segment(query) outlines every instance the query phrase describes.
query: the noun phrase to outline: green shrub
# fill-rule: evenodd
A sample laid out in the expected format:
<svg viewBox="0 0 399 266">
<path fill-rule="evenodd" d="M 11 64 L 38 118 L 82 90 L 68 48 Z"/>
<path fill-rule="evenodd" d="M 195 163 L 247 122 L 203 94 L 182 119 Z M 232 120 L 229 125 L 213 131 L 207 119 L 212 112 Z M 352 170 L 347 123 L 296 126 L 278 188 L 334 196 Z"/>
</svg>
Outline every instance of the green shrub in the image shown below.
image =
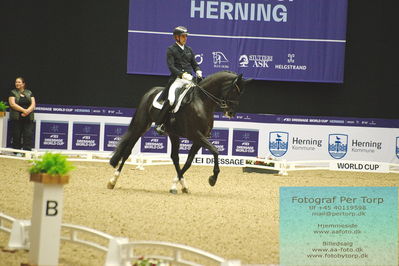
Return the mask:
<svg viewBox="0 0 399 266">
<path fill-rule="evenodd" d="M 0 102 L 0 112 L 5 112 L 8 107 L 9 107 L 5 102 L 1 101 Z"/>
<path fill-rule="evenodd" d="M 46 173 L 52 175 L 65 175 L 75 168 L 68 160 L 67 162 L 67 157 L 63 155 L 47 152 L 42 156 L 41 160 L 34 160 L 32 166 L 29 171 L 32 174 L 42 173 Z"/>
</svg>

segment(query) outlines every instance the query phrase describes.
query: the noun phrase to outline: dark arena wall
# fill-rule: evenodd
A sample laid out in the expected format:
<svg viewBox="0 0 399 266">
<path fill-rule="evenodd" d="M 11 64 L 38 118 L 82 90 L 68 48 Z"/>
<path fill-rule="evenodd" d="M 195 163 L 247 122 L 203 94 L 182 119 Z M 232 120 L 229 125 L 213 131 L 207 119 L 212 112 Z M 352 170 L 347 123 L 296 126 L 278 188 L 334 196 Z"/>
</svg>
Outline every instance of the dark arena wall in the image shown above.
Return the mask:
<svg viewBox="0 0 399 266">
<path fill-rule="evenodd" d="M 126 70 L 128 14 L 129 1 L 54 1 L 48 0 L 38 1 L 2 0 L 0 4 L 0 20 L 2 28 L 0 70 L 1 100 L 6 101 L 10 90 L 13 86 L 15 76 L 24 76 L 35 95 L 38 103 L 51 104 L 120 107 L 137 107 L 141 97 L 148 88 L 166 84 L 167 76 L 127 75 Z M 265 81 L 257 80 L 251 84 L 242 99 L 238 112 L 251 113 L 382 118 L 399 118 L 399 113 L 396 102 L 398 85 L 396 52 L 397 42 L 393 41 L 392 30 L 396 16 L 388 1 L 349 1 L 344 84 Z M 159 58 L 159 64 L 165 64 L 165 58 Z"/>
</svg>

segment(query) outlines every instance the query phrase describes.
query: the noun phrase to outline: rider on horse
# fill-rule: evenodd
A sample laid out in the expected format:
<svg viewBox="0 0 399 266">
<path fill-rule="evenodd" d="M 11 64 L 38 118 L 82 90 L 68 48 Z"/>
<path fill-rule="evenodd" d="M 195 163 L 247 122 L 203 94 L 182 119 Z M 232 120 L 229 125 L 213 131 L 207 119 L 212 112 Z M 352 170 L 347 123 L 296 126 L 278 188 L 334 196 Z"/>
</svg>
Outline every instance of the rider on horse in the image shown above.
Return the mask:
<svg viewBox="0 0 399 266">
<path fill-rule="evenodd" d="M 165 88 L 168 95 L 167 99 L 165 102 L 156 122 L 155 121 L 156 126 L 155 130 L 162 135 L 166 132 L 163 124 L 169 112 L 175 101 L 175 93 L 176 89 L 192 83 L 193 78 L 192 73 L 195 71 L 197 77 L 201 79 L 202 77 L 202 73 L 197 62 L 195 60 L 195 55 L 190 47 L 186 45 L 188 30 L 182 26 L 178 26 L 173 30 L 173 35 L 176 42 L 167 48 L 167 64 L 171 74 L 168 84 L 172 84 Z"/>
</svg>

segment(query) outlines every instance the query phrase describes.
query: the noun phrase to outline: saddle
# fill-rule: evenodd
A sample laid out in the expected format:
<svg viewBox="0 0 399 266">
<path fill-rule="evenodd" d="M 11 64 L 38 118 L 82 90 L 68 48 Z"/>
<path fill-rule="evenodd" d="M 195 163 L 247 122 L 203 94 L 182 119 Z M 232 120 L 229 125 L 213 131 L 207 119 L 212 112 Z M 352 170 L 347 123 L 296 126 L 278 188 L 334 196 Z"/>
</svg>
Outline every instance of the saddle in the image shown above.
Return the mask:
<svg viewBox="0 0 399 266">
<path fill-rule="evenodd" d="M 176 89 L 175 93 L 176 97 L 175 96 L 176 99 L 174 104 L 171 109 L 171 113 L 176 113 L 180 108 L 182 106 L 191 102 L 191 96 L 190 98 L 191 92 L 189 95 L 188 92 L 190 91 L 196 86 L 193 82 L 189 84 L 184 86 L 180 88 Z M 155 97 L 152 104 L 154 108 L 158 109 L 162 109 L 164 103 L 167 98 L 168 97 L 162 97 L 164 90 L 161 90 Z"/>
</svg>

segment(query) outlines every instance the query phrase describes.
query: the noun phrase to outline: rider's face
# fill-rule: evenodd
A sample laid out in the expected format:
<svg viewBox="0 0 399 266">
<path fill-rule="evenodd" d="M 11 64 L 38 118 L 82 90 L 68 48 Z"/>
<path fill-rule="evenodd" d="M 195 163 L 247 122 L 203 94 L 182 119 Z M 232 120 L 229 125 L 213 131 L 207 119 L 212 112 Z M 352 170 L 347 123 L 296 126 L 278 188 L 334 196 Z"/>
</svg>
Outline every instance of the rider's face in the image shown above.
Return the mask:
<svg viewBox="0 0 399 266">
<path fill-rule="evenodd" d="M 177 36 L 176 37 L 177 42 L 181 45 L 185 45 L 187 41 L 187 35 L 185 34 L 181 34 L 183 35 Z"/>
</svg>

